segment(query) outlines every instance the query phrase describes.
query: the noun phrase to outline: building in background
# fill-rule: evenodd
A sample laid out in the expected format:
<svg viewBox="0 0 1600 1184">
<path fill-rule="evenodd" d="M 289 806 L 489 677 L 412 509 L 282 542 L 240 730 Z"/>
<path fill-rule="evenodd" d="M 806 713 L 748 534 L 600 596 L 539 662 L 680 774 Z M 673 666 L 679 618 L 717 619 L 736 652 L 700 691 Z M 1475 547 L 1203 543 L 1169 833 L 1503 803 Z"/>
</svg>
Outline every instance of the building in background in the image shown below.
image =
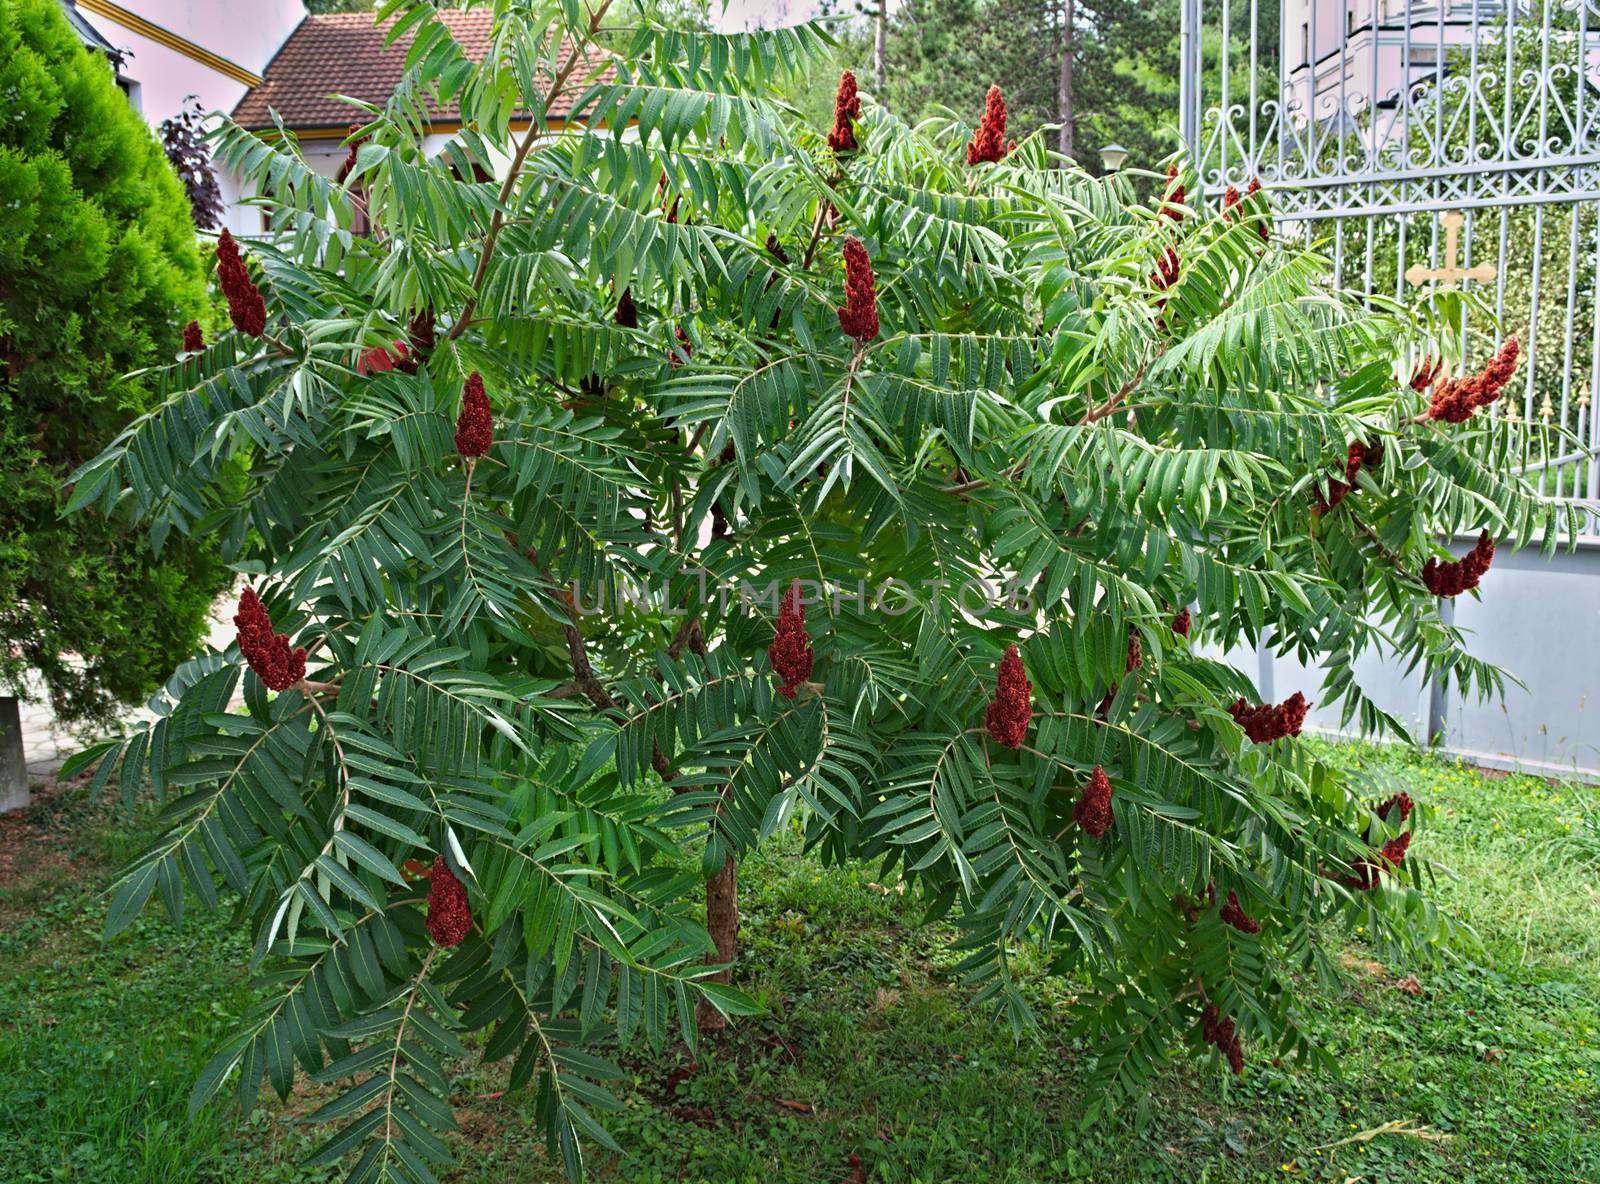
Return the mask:
<svg viewBox="0 0 1600 1184">
<path fill-rule="evenodd" d="M 302 0 L 252 0 L 248 3 L 190 0 L 61 0 L 68 16 L 88 45 L 106 51 L 117 68 L 119 82 L 152 128 L 178 114 L 193 95 L 205 111 L 230 111 L 255 88 L 262 85 L 266 69 L 293 32 L 308 18 Z M 218 176 L 226 205 L 222 223 L 237 233 L 260 231 L 260 214 L 241 204 L 237 186 Z"/>
<path fill-rule="evenodd" d="M 403 75 L 409 37 L 386 46 L 385 33 L 367 13 L 308 15 L 301 0 L 251 0 L 250 4 L 208 0 L 60 0 L 87 46 L 106 53 L 118 70 L 119 82 L 152 127 L 178 114 L 193 95 L 205 110 L 228 113 L 247 129 L 274 132 L 274 113 L 296 137 L 311 166 L 331 177 L 347 155 L 343 143 L 353 122 L 365 122 L 363 110 L 329 96 L 344 95 L 379 105 L 386 101 Z M 468 55 L 481 60 L 493 40 L 491 11 L 442 11 L 441 15 Z M 238 180 L 220 171 L 217 178 L 226 204 L 222 223 L 237 235 L 259 234 L 263 229 L 262 212 L 250 206 Z M 458 108 L 430 107 L 431 127 L 425 144 L 431 155 L 461 129 Z M 559 103 L 547 116 L 554 127 L 563 124 L 569 108 Z M 586 75 L 609 76 L 607 63 L 596 61 Z M 512 126 L 527 127 L 527 116 Z"/>
<path fill-rule="evenodd" d="M 1293 122 L 1303 126 L 1312 119 L 1320 123 L 1344 114 L 1348 118 L 1365 115 L 1373 95 L 1380 110 L 1396 108 L 1406 87 L 1430 79 L 1454 49 L 1470 47 L 1476 31 L 1504 20 L 1503 0 L 1288 0 L 1283 9 L 1281 54 L 1284 96 Z"/>
<path fill-rule="evenodd" d="M 348 154 L 344 143 L 352 123 L 366 122 L 365 111 L 333 96 L 342 95 L 381 106 L 403 78 L 410 37 L 386 45 L 387 27 L 375 25 L 369 13 L 309 15 L 297 26 L 265 68 L 263 80 L 244 94 L 231 113 L 244 129 L 275 133 L 274 114 L 296 137 L 310 165 L 325 176 L 335 176 Z M 442 10 L 439 15 L 469 58 L 481 61 L 493 41 L 493 14 L 488 8 L 469 11 Z M 434 156 L 461 128 L 459 108 L 453 103 L 442 106 L 428 103 L 430 123 L 423 150 Z M 584 89 L 580 84 L 558 100 L 546 114 L 550 127 L 563 127 L 572 101 Z M 574 73 L 577 80 L 604 81 L 615 77 L 614 65 L 598 59 Z M 511 122 L 514 132 L 526 129 L 531 114 L 525 113 Z M 261 229 L 258 214 L 253 224 L 234 228 L 255 233 Z M 223 178 L 225 193 L 237 192 L 237 185 Z M 571 49 L 564 46 L 562 61 Z"/>
<path fill-rule="evenodd" d="M 121 4 L 106 0 L 61 0 L 69 18 L 80 31 L 113 48 L 122 60 L 121 68 L 131 100 L 153 126 L 178 113 L 189 95 L 196 96 L 207 110 L 231 110 L 250 89 L 261 84 L 266 66 L 307 15 L 302 0 L 252 0 L 248 3 L 224 3 L 217 0 L 129 0 Z"/>
</svg>

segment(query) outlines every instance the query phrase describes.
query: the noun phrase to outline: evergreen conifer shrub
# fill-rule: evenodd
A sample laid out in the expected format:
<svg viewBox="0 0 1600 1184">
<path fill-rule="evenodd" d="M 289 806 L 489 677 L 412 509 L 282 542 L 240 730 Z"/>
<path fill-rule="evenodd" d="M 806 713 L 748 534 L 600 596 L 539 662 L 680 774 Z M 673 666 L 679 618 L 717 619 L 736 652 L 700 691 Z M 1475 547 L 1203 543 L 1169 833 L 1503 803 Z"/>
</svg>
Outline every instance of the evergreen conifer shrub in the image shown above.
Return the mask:
<svg viewBox="0 0 1600 1184">
<path fill-rule="evenodd" d="M 174 534 L 135 523 L 113 501 L 71 517 L 63 479 L 105 447 L 134 416 L 155 406 L 160 379 L 130 372 L 169 365 L 184 345 L 184 324 L 205 307 L 206 289 L 187 197 L 156 139 L 118 87 L 105 56 L 83 47 L 55 0 L 11 0 L 0 6 L 0 93 L 7 97 L 0 125 L 0 566 L 0 693 L 16 693 L 30 670 L 40 673 L 60 719 L 97 719 L 157 688 L 203 635 L 212 597 L 228 579 L 214 543 L 204 532 Z M 187 507 L 190 522 L 204 518 L 208 504 Z"/>
</svg>

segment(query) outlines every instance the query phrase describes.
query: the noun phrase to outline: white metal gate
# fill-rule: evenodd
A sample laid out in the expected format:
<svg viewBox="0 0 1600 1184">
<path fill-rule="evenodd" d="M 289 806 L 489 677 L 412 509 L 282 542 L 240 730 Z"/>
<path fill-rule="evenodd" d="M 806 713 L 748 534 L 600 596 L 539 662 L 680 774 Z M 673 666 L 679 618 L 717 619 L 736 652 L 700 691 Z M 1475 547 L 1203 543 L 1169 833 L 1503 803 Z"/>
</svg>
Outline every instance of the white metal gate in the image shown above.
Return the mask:
<svg viewBox="0 0 1600 1184">
<path fill-rule="evenodd" d="M 1522 463 L 1542 494 L 1582 507 L 1586 546 L 1554 565 L 1533 559 L 1510 562 L 1483 600 L 1462 605 L 1462 626 L 1479 634 L 1474 646 L 1527 681 L 1504 705 L 1446 704 L 1443 685 L 1429 687 L 1367 659 L 1366 688 L 1456 750 L 1489 762 L 1600 770 L 1600 703 L 1589 703 L 1600 652 L 1600 398 L 1600 0 L 1182 0 L 1180 129 L 1200 175 L 1203 199 L 1220 204 L 1228 187 L 1258 179 L 1268 189 L 1279 228 L 1295 227 L 1332 260 L 1332 284 L 1371 300 L 1412 300 L 1425 285 L 1456 286 L 1491 314 L 1475 320 L 1494 340 L 1473 345 L 1468 365 L 1475 366 L 1509 334 L 1521 342 L 1520 398 L 1502 398 L 1492 413 L 1535 420 L 1558 430 L 1535 435 L 1549 441 Z M 1305 677 L 1263 649 L 1258 676 L 1269 699 L 1274 678 Z"/>
<path fill-rule="evenodd" d="M 1182 0 L 1181 128 L 1209 199 L 1219 202 L 1228 185 L 1261 179 L 1280 223 L 1296 224 L 1333 259 L 1335 284 L 1357 293 L 1406 299 L 1418 284 L 1458 284 L 1492 309 L 1500 335 L 1518 335 L 1524 352 L 1521 399 L 1503 399 L 1496 412 L 1565 427 L 1527 466 L 1544 495 L 1585 504 L 1587 533 L 1600 533 L 1600 421 L 1594 407 L 1600 372 L 1600 2 L 1587 0 Z"/>
</svg>

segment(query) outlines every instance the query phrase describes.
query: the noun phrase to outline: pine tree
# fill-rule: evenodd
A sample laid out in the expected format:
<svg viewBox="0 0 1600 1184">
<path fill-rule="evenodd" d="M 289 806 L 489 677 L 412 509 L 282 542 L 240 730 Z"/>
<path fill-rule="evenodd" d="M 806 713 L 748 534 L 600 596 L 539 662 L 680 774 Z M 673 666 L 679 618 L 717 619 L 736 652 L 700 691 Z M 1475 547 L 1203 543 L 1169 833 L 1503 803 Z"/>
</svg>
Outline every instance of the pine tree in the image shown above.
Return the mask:
<svg viewBox="0 0 1600 1184">
<path fill-rule="evenodd" d="M 1427 841 L 1397 861 L 1393 825 L 1374 828 L 1367 786 L 1320 761 L 1298 738 L 1307 698 L 1340 703 L 1372 730 L 1402 730 L 1352 680 L 1353 655 L 1371 645 L 1487 692 L 1501 677 L 1466 653 L 1419 578 L 1440 529 L 1481 528 L 1518 545 L 1562 522 L 1505 470 L 1520 431 L 1490 418 L 1434 423 L 1408 381 L 1436 320 L 1364 309 L 1326 290 L 1327 260 L 1272 239 L 1264 194 L 1244 196 L 1228 217 L 1139 206 L 1128 183 L 1052 168 L 1039 136 L 969 166 L 970 120 L 910 126 L 864 101 L 842 156 L 782 98 L 831 47 L 814 26 L 720 37 L 642 24 L 616 52 L 614 79 L 583 64 L 610 7 L 515 6 L 479 65 L 420 0 L 389 0 L 429 47 L 364 134 L 355 175 L 330 183 L 288 147 L 225 128 L 218 158 L 272 187 L 280 238 L 245 252 L 228 294 L 268 315 L 259 337 L 231 333 L 163 377 L 165 400 L 77 476 L 85 495 L 127 500 L 157 531 L 190 531 L 236 455 L 252 463 L 214 528 L 253 583 L 237 650 L 202 653 L 176 672 L 160 723 L 81 759 L 131 793 L 145 776 L 168 801 L 165 835 L 120 876 L 107 926 L 115 934 L 149 901 L 241 895 L 267 997 L 201 1075 L 197 1104 L 231 1081 L 248 1107 L 264 1081 L 286 1094 L 298 1068 L 339 1089 L 313 1119 L 338 1124 L 317 1161 L 353 1157 L 355 1179 L 421 1179 L 448 1154 L 450 1072 L 468 1031 L 536 1097 L 550 1145 L 577 1178 L 585 1141 L 615 1146 L 603 1123 L 613 1068 L 584 1046 L 599 1037 L 659 1044 L 753 1008 L 737 985 L 737 871 L 745 853 L 794 819 L 822 859 L 874 861 L 964 928 L 959 990 L 1020 1030 L 1031 1020 L 1011 954 L 1034 942 L 1088 981 L 1080 1001 L 1097 1109 L 1131 1107 L 1175 1043 L 1244 1073 L 1257 1046 L 1316 1052 L 1294 1006 L 1300 971 L 1332 973 L 1319 926 L 1361 923 L 1377 941 L 1431 950 L 1452 928 L 1421 896 Z M 1329 663 L 1324 685 L 1271 708 L 1214 652 L 1270 631 L 1284 650 Z M 438 87 L 459 99 L 466 131 L 442 157 L 423 154 L 419 96 Z M 521 129 L 512 112 L 571 100 L 567 134 Z M 1350 477 L 1362 494 L 1319 516 L 1331 482 Z M 1382 447 L 1382 461 L 1347 470 L 1355 440 Z M 352 235 L 358 182 L 375 230 Z M 359 366 L 373 348 L 400 364 Z"/>
</svg>

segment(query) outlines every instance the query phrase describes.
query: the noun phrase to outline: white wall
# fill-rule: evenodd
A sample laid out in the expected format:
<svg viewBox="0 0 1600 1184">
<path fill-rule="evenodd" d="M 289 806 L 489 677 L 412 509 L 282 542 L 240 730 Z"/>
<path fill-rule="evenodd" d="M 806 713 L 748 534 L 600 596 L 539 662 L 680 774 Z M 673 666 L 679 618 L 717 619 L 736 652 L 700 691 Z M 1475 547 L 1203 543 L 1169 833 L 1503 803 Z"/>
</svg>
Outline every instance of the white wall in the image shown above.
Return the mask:
<svg viewBox="0 0 1600 1184">
<path fill-rule="evenodd" d="M 257 207 L 237 204 L 244 200 L 243 189 L 239 178 L 218 168 L 216 176 L 227 208 L 224 223 L 234 235 L 261 235 L 265 228 L 261 210 Z M 339 140 L 301 140 L 301 150 L 308 163 L 317 173 L 330 178 L 334 178 L 347 157 L 347 149 Z M 430 159 L 438 156 L 454 137 L 448 134 L 432 134 L 424 137 L 423 150 Z M 510 162 L 510 157 L 497 154 L 493 162 L 493 174 L 501 178 Z"/>
<path fill-rule="evenodd" d="M 151 0 L 119 0 L 121 8 L 258 76 L 305 15 L 302 0 Z M 248 89 L 248 85 L 122 23 L 80 0 L 80 13 L 98 29 L 109 43 L 129 53 L 123 72 L 139 84 L 139 108 L 153 127 L 180 110 L 187 95 L 197 95 L 206 110 L 230 111 Z"/>
<path fill-rule="evenodd" d="M 1535 549 L 1518 552 L 1502 545 L 1476 596 L 1462 595 L 1453 602 L 1456 625 L 1465 633 L 1468 652 L 1519 678 L 1524 686 L 1508 682 L 1504 700 L 1463 699 L 1452 684 L 1446 696 L 1444 750 L 1488 766 L 1518 768 L 1540 773 L 1574 775 L 1600 782 L 1600 542 L 1591 538 L 1548 559 Z M 1306 668 L 1291 658 L 1272 658 L 1264 669 L 1257 652 L 1243 649 L 1220 655 L 1213 647 L 1207 653 L 1235 665 L 1260 687 L 1263 699 L 1279 702 L 1299 690 L 1313 701 L 1309 726 L 1330 731 L 1342 730 L 1337 707 L 1317 702 L 1324 671 Z M 1426 738 L 1431 689 L 1416 671 L 1405 671 L 1389 657 L 1366 652 L 1356 659 L 1356 681 L 1381 706 Z M 1459 556 L 1471 546 L 1471 539 L 1456 541 L 1450 549 Z"/>
</svg>

